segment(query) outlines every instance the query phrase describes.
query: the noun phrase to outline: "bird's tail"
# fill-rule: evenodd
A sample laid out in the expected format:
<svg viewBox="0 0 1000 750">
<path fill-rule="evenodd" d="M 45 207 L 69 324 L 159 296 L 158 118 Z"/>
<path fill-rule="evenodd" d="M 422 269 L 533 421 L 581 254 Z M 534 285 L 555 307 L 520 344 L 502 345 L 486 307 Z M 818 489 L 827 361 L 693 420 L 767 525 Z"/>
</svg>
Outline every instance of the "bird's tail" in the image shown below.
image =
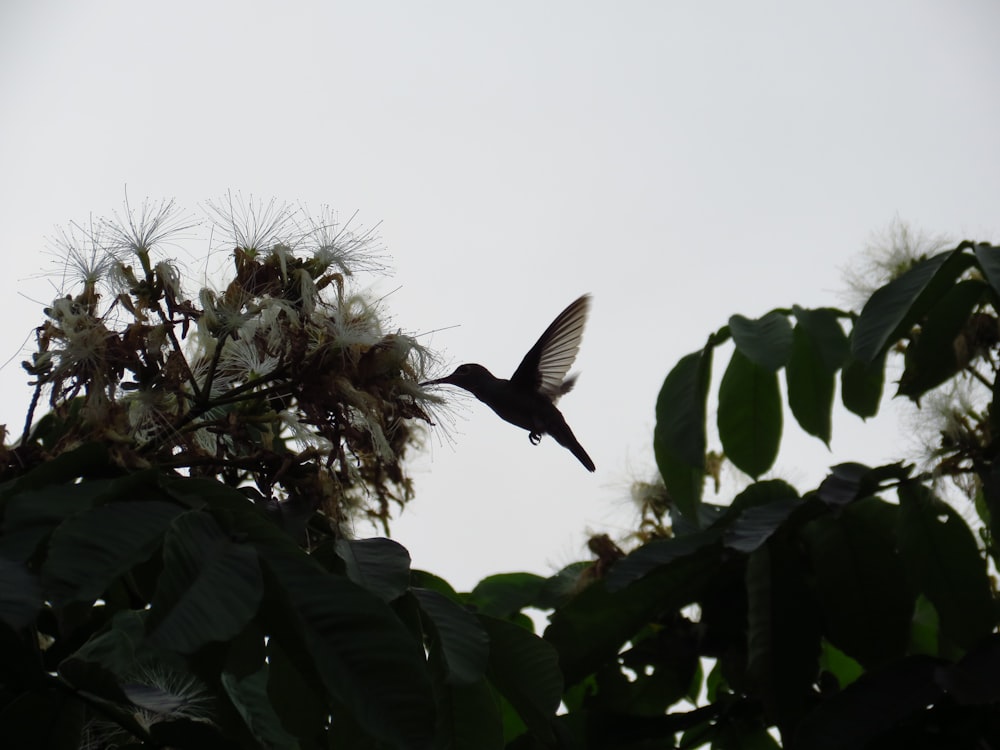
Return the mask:
<svg viewBox="0 0 1000 750">
<path fill-rule="evenodd" d="M 596 467 L 593 461 L 575 437 L 568 425 L 564 421 L 558 428 L 549 432 L 557 442 L 571 451 L 576 458 L 591 472 L 595 471 Z"/>
<path fill-rule="evenodd" d="M 574 438 L 572 443 L 565 445 L 590 472 L 595 472 L 596 467 L 593 461 L 578 441 Z"/>
</svg>

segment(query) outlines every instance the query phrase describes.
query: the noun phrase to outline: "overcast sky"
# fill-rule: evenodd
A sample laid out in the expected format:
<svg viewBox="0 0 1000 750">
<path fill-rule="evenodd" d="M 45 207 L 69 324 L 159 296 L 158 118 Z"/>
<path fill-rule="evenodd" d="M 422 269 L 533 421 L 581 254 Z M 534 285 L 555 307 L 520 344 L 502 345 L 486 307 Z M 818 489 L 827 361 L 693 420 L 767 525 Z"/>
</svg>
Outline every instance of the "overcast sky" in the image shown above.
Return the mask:
<svg viewBox="0 0 1000 750">
<path fill-rule="evenodd" d="M 192 210 L 230 190 L 358 215 L 358 226 L 376 226 L 392 258 L 392 278 L 369 279 L 399 328 L 420 333 L 449 366 L 472 360 L 508 376 L 557 312 L 583 292 L 593 293 L 593 308 L 576 369 L 582 376 L 560 408 L 599 468 L 592 476 L 549 438 L 537 446 L 475 401 L 462 401 L 448 439 L 435 438 L 415 466 L 417 498 L 393 527 L 415 562 L 466 589 L 488 573 L 522 570 L 545 574 L 582 557 L 589 530 L 625 534 L 635 515 L 628 499 L 631 481 L 652 477 L 653 406 L 665 373 L 736 312 L 755 317 L 776 306 L 842 304 L 842 270 L 896 217 L 930 233 L 996 242 L 1000 220 L 1000 4 L 993 0 L 858 2 L 252 2 L 5 0 L 0 7 L 0 218 L 7 266 L 0 277 L 8 316 L 2 334 L 0 419 L 18 433 L 30 393 L 19 365 L 21 347 L 55 290 L 40 276 L 56 227 L 119 210 L 124 199 L 171 198 Z M 836 425 L 832 453 L 790 424 L 775 473 L 808 490 L 838 460 L 874 461 L 897 453 L 894 423 L 867 442 L 855 419 Z M 184 249 L 189 260 L 209 251 L 205 243 Z"/>
</svg>

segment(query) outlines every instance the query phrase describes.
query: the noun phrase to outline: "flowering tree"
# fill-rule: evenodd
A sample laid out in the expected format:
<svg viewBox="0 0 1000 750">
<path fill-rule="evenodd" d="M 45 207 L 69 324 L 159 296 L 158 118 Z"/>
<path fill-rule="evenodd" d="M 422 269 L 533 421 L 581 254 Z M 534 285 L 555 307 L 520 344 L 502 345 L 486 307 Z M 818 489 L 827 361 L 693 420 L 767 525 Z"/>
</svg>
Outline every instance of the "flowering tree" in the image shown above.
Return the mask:
<svg viewBox="0 0 1000 750">
<path fill-rule="evenodd" d="M 379 565 L 403 566 L 406 552 L 388 541 L 354 548 L 341 529 L 366 517 L 386 527 L 392 504 L 404 505 L 413 493 L 403 462 L 434 399 L 417 387 L 430 356 L 410 335 L 386 330 L 379 307 L 349 285 L 354 272 L 378 264 L 373 233 L 354 234 L 327 213 L 316 220 L 283 205 L 228 199 L 206 211 L 233 264 L 223 287 L 186 295 L 180 267 L 163 253 L 192 228 L 169 201 L 84 227 L 72 226 L 60 240 L 69 292 L 54 301 L 36 332 L 37 350 L 25 365 L 36 387 L 20 442 L 3 453 L 4 530 L 0 559 L 10 589 L 4 592 L 2 618 L 19 638 L 19 658 L 37 658 L 58 680 L 19 697 L 35 706 L 52 689 L 72 702 L 90 746 L 171 737 L 165 717 L 188 724 L 176 741 L 214 725 L 220 688 L 247 718 L 240 732 L 284 747 L 280 725 L 251 715 L 264 703 L 269 668 L 289 678 L 295 658 L 322 664 L 293 679 L 318 680 L 342 696 L 365 691 L 350 678 L 360 656 L 329 649 L 325 657 L 301 645 L 347 623 L 367 629 L 373 654 L 403 683 L 426 683 L 422 660 L 405 628 L 379 597 L 327 571 L 376 555 Z M 202 680 L 174 658 L 215 649 L 220 660 L 235 637 L 249 650 L 245 659 Z M 38 713 L 19 712 L 28 733 L 64 730 L 61 698 Z M 394 715 L 387 720 L 368 718 L 376 736 L 400 736 L 413 719 Z M 391 694 L 359 712 L 364 717 L 395 706 Z M 287 607 L 301 613 L 294 625 L 279 613 Z M 44 397 L 49 409 L 36 423 L 32 417 Z M 429 690 L 416 703 L 431 717 Z M 285 634 L 270 631 L 264 620 L 279 620 Z M 325 590 L 313 600 L 307 592 L 321 580 Z M 365 667 L 363 679 L 375 681 L 379 672 Z M 322 707 L 317 730 L 330 721 Z"/>
<path fill-rule="evenodd" d="M 857 314 L 828 308 L 779 308 L 755 320 L 736 315 L 666 376 L 658 402 L 654 445 L 661 481 L 644 486 L 644 515 L 628 555 L 603 534 L 590 540 L 594 557 L 546 578 L 522 572 L 492 576 L 464 594 L 429 573 L 412 569 L 405 548 L 387 538 L 351 539 L 345 522 L 366 517 L 385 526 L 392 508 L 412 495 L 403 460 L 436 403 L 418 387 L 431 358 L 410 336 L 385 331 L 377 308 L 350 288 L 351 273 L 365 263 L 371 240 L 275 204 L 209 206 L 233 263 L 228 284 L 190 299 L 182 291 L 178 265 L 155 258 L 157 249 L 187 226 L 166 203 L 63 238 L 79 288 L 49 307 L 28 369 L 36 383 L 32 412 L 47 397 L 47 412 L 3 452 L 0 504 L 0 731 L 5 747 L 360 748 L 561 748 L 786 747 L 823 749 L 891 746 L 988 747 L 1000 737 L 1000 642 L 994 581 L 1000 501 L 996 416 L 1000 248 L 970 243 L 903 263 Z M 954 382 L 980 388 L 971 399 L 951 399 L 951 416 L 925 474 L 909 466 L 839 465 L 817 488 L 804 492 L 765 475 L 780 450 L 785 405 L 805 432 L 829 442 L 837 379 L 844 408 L 864 418 L 878 413 L 888 362 L 902 360 L 898 393 L 917 401 Z M 748 475 L 747 487 L 722 504 L 705 501 L 704 485 L 725 462 Z M 979 514 L 978 540 L 960 514 L 936 496 L 943 477 L 959 479 Z M 711 450 L 707 419 L 713 358 L 731 350 L 717 398 L 719 450 Z M 551 613 L 544 636 L 535 635 L 527 607 Z"/>
<path fill-rule="evenodd" d="M 45 311 L 47 321 L 36 330 L 38 350 L 24 366 L 35 379 L 35 400 L 48 393 L 50 412 L 32 429 L 32 411 L 26 421 L 20 460 L 27 464 L 55 457 L 84 442 L 104 443 L 114 464 L 128 470 L 153 466 L 186 471 L 191 476 L 221 477 L 228 486 L 254 488 L 254 499 L 296 509 L 306 517 L 317 508 L 333 527 L 360 512 L 387 523 L 391 502 L 405 504 L 412 492 L 401 463 L 415 436 L 413 419 L 428 421 L 426 407 L 431 398 L 416 386 L 429 355 L 411 336 L 385 330 L 378 307 L 347 285 L 354 271 L 372 266 L 374 246 L 371 232 L 357 236 L 328 215 L 303 219 L 287 205 L 243 203 L 230 197 L 224 204 L 209 204 L 209 217 L 232 258 L 231 278 L 221 290 L 203 287 L 194 299 L 184 293 L 180 268 L 162 250 L 189 228 L 171 202 L 124 212 L 126 216 L 62 235 L 67 279 L 77 286 Z"/>
</svg>

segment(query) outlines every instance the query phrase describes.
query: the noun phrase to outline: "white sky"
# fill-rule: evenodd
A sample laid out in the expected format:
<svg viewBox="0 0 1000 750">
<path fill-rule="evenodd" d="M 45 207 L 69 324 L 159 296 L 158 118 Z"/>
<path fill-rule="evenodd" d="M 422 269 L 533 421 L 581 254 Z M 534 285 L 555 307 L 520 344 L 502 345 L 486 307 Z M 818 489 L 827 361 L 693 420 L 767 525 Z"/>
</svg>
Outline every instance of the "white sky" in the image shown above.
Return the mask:
<svg viewBox="0 0 1000 750">
<path fill-rule="evenodd" d="M 120 209 L 127 185 L 130 200 L 172 198 L 191 209 L 228 191 L 333 208 L 379 230 L 393 258 L 394 277 L 378 284 L 397 325 L 413 333 L 444 329 L 424 339 L 452 365 L 473 360 L 507 376 L 556 313 L 584 291 L 595 299 L 577 368 L 582 378 L 560 408 L 599 468 L 592 476 L 549 438 L 538 447 L 475 401 L 464 401 L 450 443 L 437 440 L 414 466 L 418 497 L 393 529 L 419 565 L 466 589 L 489 573 L 524 570 L 545 574 L 584 556 L 588 530 L 622 534 L 632 521 L 627 487 L 654 472 L 651 439 L 655 398 L 667 370 L 737 312 L 755 317 L 776 306 L 841 304 L 841 270 L 896 216 L 930 232 L 995 242 L 1000 204 L 1000 5 L 993 0 L 857 2 L 239 2 L 114 2 L 6 0 L 0 6 L 0 214 L 8 265 L 1 282 L 9 316 L 3 328 L 0 416 L 17 435 L 30 394 L 17 354 L 54 291 L 37 273 L 51 261 L 42 254 L 57 227 Z M 893 423 L 872 438 L 847 419 L 835 427 L 832 455 L 790 423 L 776 473 L 809 490 L 832 462 L 850 459 L 874 462 L 898 453 Z"/>
</svg>

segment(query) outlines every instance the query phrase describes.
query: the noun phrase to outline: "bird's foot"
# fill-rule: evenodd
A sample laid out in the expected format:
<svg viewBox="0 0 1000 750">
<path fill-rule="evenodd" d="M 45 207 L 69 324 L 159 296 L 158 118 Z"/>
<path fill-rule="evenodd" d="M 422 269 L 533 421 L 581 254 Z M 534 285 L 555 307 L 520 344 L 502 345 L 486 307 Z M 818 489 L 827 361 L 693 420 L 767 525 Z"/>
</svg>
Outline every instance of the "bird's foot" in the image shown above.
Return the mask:
<svg viewBox="0 0 1000 750">
<path fill-rule="evenodd" d="M 541 433 L 533 431 L 529 433 L 529 440 L 532 445 L 538 445 L 540 442 L 542 436 Z"/>
</svg>

